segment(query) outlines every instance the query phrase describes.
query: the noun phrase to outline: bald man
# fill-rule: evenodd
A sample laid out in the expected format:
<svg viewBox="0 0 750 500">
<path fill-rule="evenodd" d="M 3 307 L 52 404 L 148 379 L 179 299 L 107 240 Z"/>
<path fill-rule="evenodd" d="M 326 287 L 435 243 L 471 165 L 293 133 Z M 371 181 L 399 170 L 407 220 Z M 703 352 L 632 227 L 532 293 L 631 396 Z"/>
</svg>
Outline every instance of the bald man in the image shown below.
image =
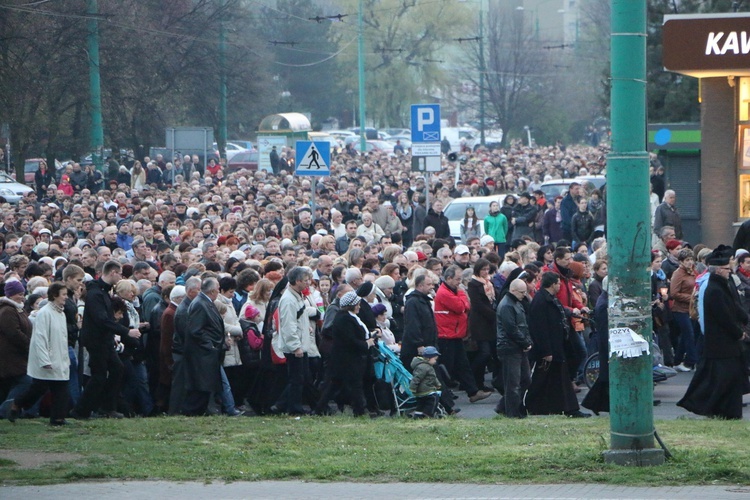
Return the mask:
<svg viewBox="0 0 750 500">
<path fill-rule="evenodd" d="M 511 418 L 526 418 L 526 411 L 523 405 L 523 395 L 531 382 L 530 367 L 527 353 L 531 350 L 532 343 L 523 301 L 528 302 L 526 282 L 520 279 L 516 279 L 511 282 L 508 293 L 501 301 L 496 311 L 497 323 L 497 349 L 498 357 L 501 363 L 504 387 L 504 396 L 497 404 L 495 412 Z"/>
</svg>

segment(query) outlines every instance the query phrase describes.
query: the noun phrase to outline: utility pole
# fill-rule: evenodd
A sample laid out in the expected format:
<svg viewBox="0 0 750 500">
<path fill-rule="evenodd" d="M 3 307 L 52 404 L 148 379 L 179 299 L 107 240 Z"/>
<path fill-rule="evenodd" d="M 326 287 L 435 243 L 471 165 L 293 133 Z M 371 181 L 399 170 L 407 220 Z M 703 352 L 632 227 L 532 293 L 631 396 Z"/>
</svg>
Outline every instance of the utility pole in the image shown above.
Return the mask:
<svg viewBox="0 0 750 500">
<path fill-rule="evenodd" d="M 98 22 L 99 17 L 97 0 L 88 0 L 87 5 L 88 48 L 90 80 L 90 92 L 91 136 L 90 143 L 92 150 L 92 159 L 96 169 L 101 171 L 103 166 L 103 144 L 104 140 L 101 98 L 100 69 L 99 60 L 99 45 Z"/>
<path fill-rule="evenodd" d="M 366 115 L 365 117 L 366 109 L 365 77 L 364 44 L 363 2 L 363 0 L 359 0 L 358 5 L 358 71 L 360 127 L 360 148 L 361 154 L 366 154 Z"/>
<path fill-rule="evenodd" d="M 479 84 L 479 102 L 480 124 L 480 144 L 483 148 L 485 145 L 485 107 L 484 92 L 485 70 L 484 44 L 483 13 L 483 0 L 480 0 L 479 19 L 479 47 L 480 65 L 479 69 L 480 73 Z"/>
<path fill-rule="evenodd" d="M 608 201 L 611 207 L 628 207 L 627 210 L 608 210 L 607 222 L 610 260 L 609 273 L 609 291 L 610 449 L 604 453 L 605 462 L 623 465 L 662 465 L 665 459 L 664 450 L 655 447 L 655 433 L 653 419 L 653 397 L 652 358 L 649 351 L 642 351 L 646 344 L 640 342 L 629 356 L 612 352 L 619 341 L 638 340 L 637 334 L 650 344 L 652 333 L 650 298 L 650 284 L 647 271 L 650 262 L 651 234 L 649 202 L 649 158 L 646 149 L 646 0 L 612 0 L 611 29 L 611 107 L 612 151 L 608 156 L 607 179 Z"/>
<path fill-rule="evenodd" d="M 227 79 L 226 56 L 226 28 L 225 24 L 226 16 L 226 0 L 220 0 L 219 46 L 219 63 L 220 81 L 219 98 L 219 126 L 217 144 L 221 157 L 226 159 L 227 125 Z M 208 159 L 204 159 L 205 165 Z"/>
</svg>

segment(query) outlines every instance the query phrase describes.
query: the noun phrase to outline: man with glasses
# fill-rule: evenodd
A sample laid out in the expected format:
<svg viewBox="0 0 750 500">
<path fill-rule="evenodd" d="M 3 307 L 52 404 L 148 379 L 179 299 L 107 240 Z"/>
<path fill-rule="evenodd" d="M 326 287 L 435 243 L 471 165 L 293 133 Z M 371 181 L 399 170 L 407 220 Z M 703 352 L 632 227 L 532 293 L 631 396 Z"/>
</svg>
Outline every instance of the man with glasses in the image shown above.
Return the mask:
<svg viewBox="0 0 750 500">
<path fill-rule="evenodd" d="M 684 397 L 676 404 L 698 415 L 730 419 L 743 419 L 743 393 L 747 391 L 748 380 L 743 358 L 743 350 L 742 341 L 748 339 L 743 330 L 748 321 L 748 315 L 741 305 L 736 290 L 730 280 L 732 269 L 730 262 L 734 254 L 731 247 L 721 245 L 705 258 L 709 268 L 708 279 L 703 282 L 699 293 L 698 308 L 701 326 L 705 339 L 705 346 L 695 374 Z"/>
<path fill-rule="evenodd" d="M 111 260 L 104 264 L 101 277 L 86 284 L 86 300 L 81 331 L 81 342 L 88 349 L 91 375 L 79 403 L 71 413 L 72 418 L 86 419 L 90 417 L 92 411 L 101 408 L 106 416 L 113 418 L 122 418 L 123 414 L 116 412 L 116 403 L 123 371 L 123 365 L 115 349 L 116 340 L 127 335 L 136 338 L 140 337 L 139 329 L 131 329 L 119 323 L 115 318 L 110 293 L 112 289 L 122 278 L 122 267 L 117 261 Z"/>
</svg>

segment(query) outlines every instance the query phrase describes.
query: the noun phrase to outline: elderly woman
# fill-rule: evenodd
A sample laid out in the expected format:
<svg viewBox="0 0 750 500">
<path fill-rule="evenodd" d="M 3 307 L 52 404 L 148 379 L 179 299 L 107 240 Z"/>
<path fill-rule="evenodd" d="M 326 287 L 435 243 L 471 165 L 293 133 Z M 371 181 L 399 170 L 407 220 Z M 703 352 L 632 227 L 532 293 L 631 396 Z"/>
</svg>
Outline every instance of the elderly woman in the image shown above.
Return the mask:
<svg viewBox="0 0 750 500">
<path fill-rule="evenodd" d="M 365 399 L 363 391 L 363 379 L 367 365 L 367 359 L 369 348 L 373 346 L 375 342 L 364 323 L 359 319 L 360 299 L 356 292 L 352 291 L 346 293 L 340 300 L 340 308 L 335 317 L 332 327 L 333 346 L 323 391 L 314 412 L 320 415 L 331 413 L 327 403 L 338 390 L 343 391 L 348 398 L 355 416 L 363 416 L 365 412 Z"/>
<path fill-rule="evenodd" d="M 4 287 L 5 297 L 0 297 L 0 349 L 0 397 L 3 401 L 14 398 L 24 392 L 29 386 L 31 382 L 27 375 L 27 361 L 32 333 L 32 325 L 24 310 L 24 288 L 19 280 L 11 280 L 6 282 Z"/>
<path fill-rule="evenodd" d="M 119 322 L 132 330 L 140 330 L 137 334 L 129 335 L 121 339 L 124 349 L 120 356 L 124 366 L 123 379 L 123 397 L 133 410 L 137 407 L 139 414 L 143 416 L 149 416 L 153 410 L 153 403 L 149 391 L 146 368 L 144 363 L 145 355 L 145 343 L 140 331 L 148 327 L 148 323 L 141 321 L 139 313 L 135 303 L 138 291 L 137 284 L 132 280 L 128 279 L 119 281 L 114 289 L 117 296 L 123 300 L 127 308 L 127 313 Z"/>
<path fill-rule="evenodd" d="M 375 241 L 379 241 L 381 237 L 385 234 L 383 229 L 378 224 L 374 222 L 372 215 L 368 212 L 364 212 L 362 215 L 362 222 L 357 229 L 357 236 L 364 236 L 367 243 Z"/>
<path fill-rule="evenodd" d="M 11 404 L 8 418 L 10 422 L 14 422 L 22 409 L 30 408 L 49 390 L 52 395 L 52 404 L 49 423 L 54 426 L 65 425 L 68 401 L 68 386 L 70 362 L 68 354 L 68 339 L 66 319 L 63 310 L 68 291 L 63 283 L 54 283 L 49 288 L 48 295 L 50 302 L 40 310 L 35 322 L 30 344 L 27 373 L 32 380 L 31 386 Z"/>
</svg>

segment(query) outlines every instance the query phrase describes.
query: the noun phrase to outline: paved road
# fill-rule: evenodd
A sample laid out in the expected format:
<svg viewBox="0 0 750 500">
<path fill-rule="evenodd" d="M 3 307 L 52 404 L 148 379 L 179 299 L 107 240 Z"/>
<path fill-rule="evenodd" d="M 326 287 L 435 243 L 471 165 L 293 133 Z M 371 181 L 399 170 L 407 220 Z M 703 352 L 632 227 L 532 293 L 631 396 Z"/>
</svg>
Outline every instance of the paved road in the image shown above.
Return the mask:
<svg viewBox="0 0 750 500">
<path fill-rule="evenodd" d="M 45 486 L 12 487 L 0 488 L 0 497 L 6 500 L 58 500 L 62 498 L 122 500 L 159 499 L 204 500 L 210 498 L 233 499 L 326 499 L 372 499 L 397 498 L 401 500 L 418 499 L 509 499 L 561 500 L 584 499 L 606 500 L 611 499 L 648 499 L 689 500 L 701 499 L 722 500 L 744 500 L 750 498 L 750 487 L 714 486 L 629 487 L 594 484 L 546 485 L 497 485 L 414 483 L 310 483 L 295 481 L 276 481 L 228 483 L 176 483 L 156 481 L 152 482 L 125 482 L 79 483 Z"/>
<path fill-rule="evenodd" d="M 665 382 L 657 384 L 654 389 L 655 399 L 661 400 L 661 404 L 654 408 L 654 420 L 671 420 L 679 418 L 691 418 L 700 419 L 705 418 L 691 413 L 675 405 L 683 396 L 689 384 L 694 372 L 681 373 Z M 467 396 L 464 392 L 458 392 L 457 408 L 461 408 L 460 417 L 465 418 L 488 418 L 495 415 L 494 408 L 500 397 L 496 392 L 488 399 L 475 403 L 469 403 Z M 745 420 L 750 420 L 750 407 L 745 407 L 743 415 Z M 583 399 L 587 390 L 585 386 L 579 395 L 579 402 Z M 744 397 L 745 403 L 750 403 L 750 394 Z M 601 414 L 600 418 L 607 418 L 607 414 Z M 588 411 L 584 407 L 582 411 Z"/>
</svg>

